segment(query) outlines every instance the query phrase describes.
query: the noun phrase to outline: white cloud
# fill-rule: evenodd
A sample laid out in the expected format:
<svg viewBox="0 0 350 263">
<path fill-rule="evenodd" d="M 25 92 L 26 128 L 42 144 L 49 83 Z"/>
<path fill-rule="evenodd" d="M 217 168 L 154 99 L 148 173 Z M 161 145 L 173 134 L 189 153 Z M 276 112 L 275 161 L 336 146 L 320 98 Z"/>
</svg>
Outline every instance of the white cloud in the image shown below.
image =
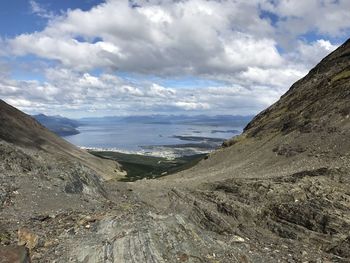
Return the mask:
<svg viewBox="0 0 350 263">
<path fill-rule="evenodd" d="M 192 102 L 179 101 L 174 103 L 175 106 L 181 108 L 179 109 L 190 110 L 201 110 L 206 109 L 204 110 L 210 109 L 210 105 L 208 103 Z"/>
<path fill-rule="evenodd" d="M 279 90 L 268 87 L 259 87 L 252 89 L 241 86 L 204 87 L 200 88 L 190 87 L 175 89 L 162 86 L 156 83 L 148 82 L 140 83 L 136 87 L 134 82 L 108 74 L 103 74 L 97 77 L 87 73 L 78 73 L 65 69 L 47 69 L 46 74 L 47 81 L 43 82 L 33 81 L 13 81 L 0 80 L 0 97 L 6 98 L 6 101 L 23 110 L 31 112 L 44 112 L 50 114 L 65 113 L 83 115 L 87 113 L 117 115 L 154 113 L 155 109 L 158 113 L 189 112 L 212 114 L 250 114 L 262 109 L 272 102 L 278 99 L 280 94 Z"/>
<path fill-rule="evenodd" d="M 333 45 L 330 41 L 322 39 L 307 44 L 304 42 L 299 41 L 297 50 L 293 54 L 293 51 L 290 55 L 294 61 L 298 61 L 300 64 L 304 64 L 308 67 L 310 67 L 314 65 L 320 61 L 320 60 L 333 51 L 339 46 L 337 45 Z"/>
<path fill-rule="evenodd" d="M 30 0 L 29 3 L 32 13 L 44 18 L 48 18 L 50 19 L 54 17 L 54 15 L 53 13 L 48 11 L 44 8 L 37 2 L 33 0 Z"/>
<path fill-rule="evenodd" d="M 18 99 L 12 98 L 8 98 L 6 101 L 10 104 L 16 107 L 21 108 L 25 108 L 31 106 L 35 106 L 35 104 L 28 100 L 19 98 Z"/>
<path fill-rule="evenodd" d="M 157 84 L 153 83 L 148 89 L 147 94 L 148 95 L 152 97 L 156 97 L 169 98 L 173 97 L 176 93 L 176 92 L 174 89 L 168 88 L 163 87 Z"/>
<path fill-rule="evenodd" d="M 338 36 L 343 35 L 349 32 L 350 20 L 350 1 L 346 0 L 314 0 L 302 1 L 280 0 L 273 0 L 271 1 L 266 1 L 261 5 L 266 9 L 275 14 L 282 19 L 276 24 L 283 33 L 291 39 L 299 35 L 306 33 L 311 30 L 314 30 L 321 34 L 325 34 L 329 36 Z"/>
<path fill-rule="evenodd" d="M 276 49 L 276 42 L 257 32 L 272 32 L 270 24 L 259 17 L 258 9 L 255 5 L 239 1 L 235 2 L 229 1 L 188 0 L 157 5 L 148 3 L 138 8 L 132 8 L 127 1 L 108 1 L 88 11 L 74 10 L 69 10 L 66 15 L 53 18 L 43 31 L 21 35 L 10 41 L 11 50 L 15 55 L 34 54 L 44 58 L 59 60 L 64 66 L 82 70 L 88 70 L 98 67 L 102 67 L 142 73 L 163 74 L 203 73 L 229 71 L 248 66 L 279 66 L 283 61 Z M 239 15 L 243 9 L 250 13 L 249 17 Z M 84 43 L 75 39 L 84 39 Z M 93 42 L 97 38 L 102 41 Z"/>
<path fill-rule="evenodd" d="M 110 114 L 163 111 L 194 111 L 212 113 L 255 113 L 277 100 L 293 82 L 300 78 L 323 57 L 338 46 L 329 40 L 329 36 L 341 36 L 350 30 L 350 1 L 317 0 L 301 1 L 279 0 L 184 0 L 180 1 L 164 0 L 108 0 L 87 11 L 76 9 L 55 16 L 33 0 L 29 2 L 33 13 L 48 18 L 47 26 L 41 31 L 22 34 L 12 39 L 0 40 L 0 44 L 5 47 L 0 52 L 0 56 L 24 56 L 30 54 L 56 63 L 45 69 L 45 81 L 19 81 L 9 79 L 8 65 L 0 66 L 0 96 L 13 102 L 24 109 L 52 111 L 62 110 L 88 112 L 106 112 Z M 173 88 L 151 80 L 155 76 L 165 80 L 185 76 L 223 82 L 221 87 L 208 86 L 199 88 L 192 87 Z M 115 72 L 136 73 L 140 78 L 136 80 L 118 77 Z M 270 17 L 263 16 L 262 10 L 276 16 L 275 21 Z M 312 42 L 307 39 L 307 33 L 312 33 Z M 95 69 L 102 73 L 93 75 Z"/>
<path fill-rule="evenodd" d="M 257 67 L 250 67 L 245 71 L 240 74 L 241 80 L 252 85 L 268 85 L 272 87 L 289 87 L 287 86 L 304 76 L 307 73 L 301 69 L 288 68 L 288 67 L 277 69 L 264 69 Z"/>
</svg>

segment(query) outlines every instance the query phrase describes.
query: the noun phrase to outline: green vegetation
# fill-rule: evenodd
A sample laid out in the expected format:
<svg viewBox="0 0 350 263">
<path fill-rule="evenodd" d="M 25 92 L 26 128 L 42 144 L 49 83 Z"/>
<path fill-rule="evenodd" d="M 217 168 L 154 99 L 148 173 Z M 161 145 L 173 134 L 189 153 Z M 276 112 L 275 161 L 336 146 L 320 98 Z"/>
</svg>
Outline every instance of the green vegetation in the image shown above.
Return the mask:
<svg viewBox="0 0 350 263">
<path fill-rule="evenodd" d="M 94 155 L 102 158 L 116 160 L 122 167 L 127 172 L 127 176 L 120 181 L 134 181 L 139 180 L 145 178 L 152 179 L 167 175 L 191 168 L 206 156 L 206 154 L 198 154 L 196 155 L 179 157 L 171 160 L 161 157 L 146 156 L 142 155 L 132 154 L 126 154 L 117 152 L 105 151 L 89 151 Z"/>
</svg>

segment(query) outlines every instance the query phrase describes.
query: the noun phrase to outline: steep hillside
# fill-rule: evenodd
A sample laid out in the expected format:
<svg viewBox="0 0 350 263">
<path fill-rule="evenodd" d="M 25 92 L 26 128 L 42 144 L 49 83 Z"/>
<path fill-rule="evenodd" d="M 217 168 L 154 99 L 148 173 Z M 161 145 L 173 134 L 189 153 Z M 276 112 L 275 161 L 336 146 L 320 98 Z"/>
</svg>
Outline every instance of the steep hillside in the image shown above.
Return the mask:
<svg viewBox="0 0 350 263">
<path fill-rule="evenodd" d="M 109 211 L 106 207 L 108 203 L 107 194 L 103 185 L 106 180 L 120 178 L 124 175 L 116 162 L 100 159 L 70 144 L 48 130 L 31 117 L 0 100 L 0 262 L 25 262 L 25 251 L 21 247 L 1 246 L 18 244 L 25 245 L 30 249 L 32 260 L 37 261 L 33 251 L 33 247 L 39 247 L 48 253 L 52 245 L 45 245 L 45 242 L 56 242 L 58 235 L 67 229 L 67 225 L 74 220 L 79 220 L 88 213 L 92 214 L 98 211 Z M 24 259 L 22 261 L 13 261 L 16 257 Z M 49 262 L 46 258 L 42 262 Z"/>
<path fill-rule="evenodd" d="M 285 95 L 283 95 L 279 101 L 258 115 L 254 119 L 245 129 L 245 133 L 249 137 L 260 137 L 270 133 L 280 132 L 284 135 L 294 131 L 298 131 L 302 133 L 318 133 L 324 131 L 332 133 L 349 128 L 344 126 L 349 125 L 350 106 L 349 102 L 350 92 L 349 84 L 350 76 L 350 41 L 347 41 L 337 50 L 325 58 L 314 68 L 310 72 L 306 77 L 295 83 Z"/>
<path fill-rule="evenodd" d="M 302 79 L 295 83 L 285 95 L 276 103 L 256 116 L 245 128 L 243 134 L 224 143 L 224 148 L 212 154 L 209 159 L 201 163 L 202 168 L 196 167 L 191 175 L 200 175 L 207 169 L 217 176 L 209 176 L 209 180 L 214 180 L 226 177 L 266 177 L 286 175 L 304 170 L 326 167 L 349 167 L 350 132 L 350 42 L 349 40 L 325 58 Z"/>
<path fill-rule="evenodd" d="M 90 154 L 78 148 L 59 137 L 40 124 L 33 118 L 29 116 L 0 100 L 0 140 L 10 143 L 16 146 L 40 151 L 56 157 L 56 158 L 79 162 L 83 165 L 92 169 L 100 176 L 106 179 L 110 179 L 122 176 L 119 168 L 115 162 L 110 161 L 97 158 Z"/>
</svg>

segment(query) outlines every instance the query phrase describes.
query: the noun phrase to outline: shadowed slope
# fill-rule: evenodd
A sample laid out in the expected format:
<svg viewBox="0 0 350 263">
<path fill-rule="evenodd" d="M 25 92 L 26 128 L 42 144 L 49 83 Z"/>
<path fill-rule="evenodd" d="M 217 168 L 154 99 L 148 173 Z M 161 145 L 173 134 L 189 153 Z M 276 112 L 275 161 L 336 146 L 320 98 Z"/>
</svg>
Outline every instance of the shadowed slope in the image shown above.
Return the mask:
<svg viewBox="0 0 350 263">
<path fill-rule="evenodd" d="M 0 139 L 18 146 L 31 149 L 40 150 L 53 155 L 59 158 L 63 158 L 70 159 L 70 161 L 77 161 L 93 170 L 104 179 L 110 179 L 122 176 L 122 174 L 116 162 L 100 159 L 80 149 L 54 134 L 36 121 L 35 119 L 0 100 Z"/>
</svg>

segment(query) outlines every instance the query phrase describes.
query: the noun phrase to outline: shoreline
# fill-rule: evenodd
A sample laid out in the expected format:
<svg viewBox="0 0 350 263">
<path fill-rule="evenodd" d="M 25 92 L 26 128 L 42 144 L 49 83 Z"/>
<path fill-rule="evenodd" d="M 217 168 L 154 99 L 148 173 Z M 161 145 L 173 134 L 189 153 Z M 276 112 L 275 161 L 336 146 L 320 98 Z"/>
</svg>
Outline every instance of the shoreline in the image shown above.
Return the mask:
<svg viewBox="0 0 350 263">
<path fill-rule="evenodd" d="M 173 146 L 171 145 L 167 146 L 161 145 L 159 146 L 151 146 L 146 149 L 136 150 L 126 150 L 115 148 L 88 147 L 80 146 L 76 146 L 79 148 L 85 150 L 89 152 L 110 152 L 123 154 L 130 155 L 135 155 L 149 157 L 164 158 L 169 160 L 173 160 L 177 158 L 208 154 L 217 148 L 209 149 L 204 149 L 193 147 L 179 147 L 179 145 Z M 157 148 L 157 150 L 152 150 L 152 147 Z"/>
</svg>

